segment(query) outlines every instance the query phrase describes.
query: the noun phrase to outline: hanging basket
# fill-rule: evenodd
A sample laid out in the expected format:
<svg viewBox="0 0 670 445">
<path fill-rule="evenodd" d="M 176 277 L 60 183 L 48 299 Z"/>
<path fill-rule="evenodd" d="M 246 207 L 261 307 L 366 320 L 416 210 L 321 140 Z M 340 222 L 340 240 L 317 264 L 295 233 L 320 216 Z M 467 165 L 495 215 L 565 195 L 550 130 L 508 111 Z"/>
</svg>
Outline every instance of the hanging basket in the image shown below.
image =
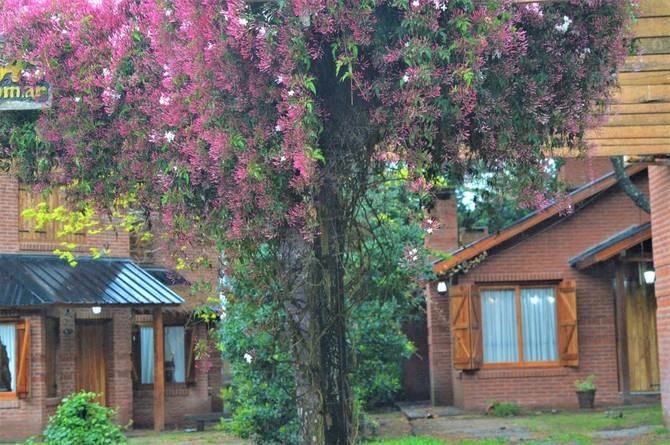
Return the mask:
<svg viewBox="0 0 670 445">
<path fill-rule="evenodd" d="M 579 405 L 579 408 L 584 409 L 594 409 L 594 402 L 596 390 L 582 390 L 580 391 L 576 391 L 577 396 Z"/>
</svg>

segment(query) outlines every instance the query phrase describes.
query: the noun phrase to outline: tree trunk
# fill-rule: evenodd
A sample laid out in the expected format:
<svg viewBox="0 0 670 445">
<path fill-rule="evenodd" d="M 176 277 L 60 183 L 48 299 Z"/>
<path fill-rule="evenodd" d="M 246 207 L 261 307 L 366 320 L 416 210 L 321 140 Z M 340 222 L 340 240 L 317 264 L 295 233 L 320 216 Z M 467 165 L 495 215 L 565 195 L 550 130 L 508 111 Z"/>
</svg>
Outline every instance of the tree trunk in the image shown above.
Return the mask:
<svg viewBox="0 0 670 445">
<path fill-rule="evenodd" d="M 282 275 L 289 280 L 292 298 L 285 303 L 290 319 L 290 326 L 297 398 L 300 444 L 348 445 L 352 439 L 352 412 L 353 400 L 347 382 L 348 369 L 345 336 L 346 323 L 344 311 L 343 268 L 341 262 L 340 230 L 337 226 L 337 196 L 329 192 L 330 198 L 324 196 L 320 217 L 323 222 L 320 236 L 312 246 L 296 231 L 291 231 L 282 245 L 281 254 Z"/>
<path fill-rule="evenodd" d="M 623 191 L 631 198 L 635 205 L 647 213 L 650 214 L 650 206 L 649 199 L 635 185 L 625 171 L 625 168 L 622 157 L 609 157 L 614 168 L 615 173 L 618 182 Z"/>
</svg>

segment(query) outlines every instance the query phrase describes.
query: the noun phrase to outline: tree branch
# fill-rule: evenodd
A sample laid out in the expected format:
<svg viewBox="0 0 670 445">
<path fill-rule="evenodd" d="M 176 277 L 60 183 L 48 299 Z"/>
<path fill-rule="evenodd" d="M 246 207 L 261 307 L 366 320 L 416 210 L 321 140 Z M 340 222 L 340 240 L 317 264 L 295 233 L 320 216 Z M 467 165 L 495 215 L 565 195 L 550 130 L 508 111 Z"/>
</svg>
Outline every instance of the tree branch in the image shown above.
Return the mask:
<svg viewBox="0 0 670 445">
<path fill-rule="evenodd" d="M 649 200 L 633 183 L 628 175 L 626 174 L 622 157 L 610 157 L 618 182 L 622 189 L 633 201 L 636 205 L 638 207 L 647 213 L 650 213 L 650 205 Z"/>
</svg>

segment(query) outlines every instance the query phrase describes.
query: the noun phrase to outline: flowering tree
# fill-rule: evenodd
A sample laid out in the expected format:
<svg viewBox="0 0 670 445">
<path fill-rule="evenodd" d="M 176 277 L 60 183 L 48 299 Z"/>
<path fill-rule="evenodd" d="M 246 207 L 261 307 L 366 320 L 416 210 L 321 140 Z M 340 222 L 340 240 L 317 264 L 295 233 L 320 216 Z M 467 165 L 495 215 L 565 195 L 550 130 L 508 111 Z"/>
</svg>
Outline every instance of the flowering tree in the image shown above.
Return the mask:
<svg viewBox="0 0 670 445">
<path fill-rule="evenodd" d="M 596 123 L 614 80 L 614 73 L 625 54 L 631 11 L 629 0 L 594 0 L 512 5 L 509 0 L 366 0 L 360 1 L 310 0 L 252 1 L 234 0 L 112 1 L 60 0 L 0 0 L 0 32 L 4 37 L 6 61 L 22 59 L 33 67 L 23 75 L 26 83 L 45 79 L 54 87 L 53 107 L 41 114 L 38 127 L 39 141 L 28 148 L 15 136 L 8 154 L 40 183 L 69 182 L 72 201 L 94 200 L 99 206 L 124 196 L 148 214 L 158 214 L 176 248 L 198 234 L 225 253 L 225 274 L 257 273 L 260 288 L 280 300 L 289 314 L 301 441 L 344 445 L 352 436 L 352 401 L 347 381 L 345 279 L 342 259 L 351 247 L 348 236 L 371 174 L 387 165 L 407 165 L 409 190 L 429 192 L 429 179 L 451 163 L 477 159 L 487 164 L 535 168 L 550 147 L 580 147 L 585 129 Z"/>
</svg>

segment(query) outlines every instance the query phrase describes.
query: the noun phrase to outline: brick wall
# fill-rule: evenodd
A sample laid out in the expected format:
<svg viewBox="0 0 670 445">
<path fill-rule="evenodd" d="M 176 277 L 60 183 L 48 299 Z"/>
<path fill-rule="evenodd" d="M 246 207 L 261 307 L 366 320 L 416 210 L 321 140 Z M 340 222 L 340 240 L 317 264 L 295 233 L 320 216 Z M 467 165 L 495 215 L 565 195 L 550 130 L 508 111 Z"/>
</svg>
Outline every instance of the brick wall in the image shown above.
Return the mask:
<svg viewBox="0 0 670 445">
<path fill-rule="evenodd" d="M 652 216 L 652 235 L 654 250 L 654 265 L 657 273 L 655 287 L 655 292 L 657 299 L 657 328 L 663 414 L 666 425 L 670 425 L 670 200 L 668 194 L 670 190 L 670 167 L 650 166 L 650 196 Z"/>
<path fill-rule="evenodd" d="M 431 367 L 432 399 L 436 403 L 445 403 L 472 409 L 483 409 L 490 399 L 517 403 L 524 406 L 576 407 L 574 381 L 596 373 L 598 388 L 596 403 L 619 403 L 615 333 L 615 315 L 612 283 L 613 273 L 606 264 L 596 265 L 579 272 L 567 266 L 569 259 L 631 226 L 647 222 L 650 216 L 638 209 L 616 186 L 595 201 L 565 218 L 558 224 L 548 223 L 524 234 L 513 242 L 489 252 L 489 257 L 470 272 L 459 277 L 459 285 L 490 282 L 511 282 L 567 279 L 577 281 L 577 310 L 578 314 L 580 363 L 578 368 L 559 367 L 538 369 L 484 369 L 472 373 L 455 371 L 451 365 L 451 338 L 449 333 L 448 298 L 437 294 L 434 282 L 428 289 L 428 320 Z M 642 190 L 647 190 L 647 179 L 638 177 L 635 181 Z"/>
<path fill-rule="evenodd" d="M 572 158 L 568 158 L 559 173 L 559 178 L 564 181 L 570 184 L 574 189 L 579 188 L 607 174 L 613 170 L 613 166 L 609 158 L 586 158 L 582 159 Z"/>
<path fill-rule="evenodd" d="M 0 253 L 15 253 L 19 251 L 18 224 L 19 218 L 18 205 L 18 182 L 9 176 L 5 175 L 0 175 Z"/>
<path fill-rule="evenodd" d="M 46 420 L 45 399 L 46 386 L 45 381 L 45 358 L 43 340 L 43 327 L 42 319 L 39 314 L 31 313 L 0 310 L 0 318 L 16 319 L 17 318 L 25 319 L 29 322 L 31 347 L 30 358 L 30 392 L 29 397 L 22 399 L 0 399 L 0 441 L 22 441 L 33 435 L 41 433 Z"/>
</svg>

